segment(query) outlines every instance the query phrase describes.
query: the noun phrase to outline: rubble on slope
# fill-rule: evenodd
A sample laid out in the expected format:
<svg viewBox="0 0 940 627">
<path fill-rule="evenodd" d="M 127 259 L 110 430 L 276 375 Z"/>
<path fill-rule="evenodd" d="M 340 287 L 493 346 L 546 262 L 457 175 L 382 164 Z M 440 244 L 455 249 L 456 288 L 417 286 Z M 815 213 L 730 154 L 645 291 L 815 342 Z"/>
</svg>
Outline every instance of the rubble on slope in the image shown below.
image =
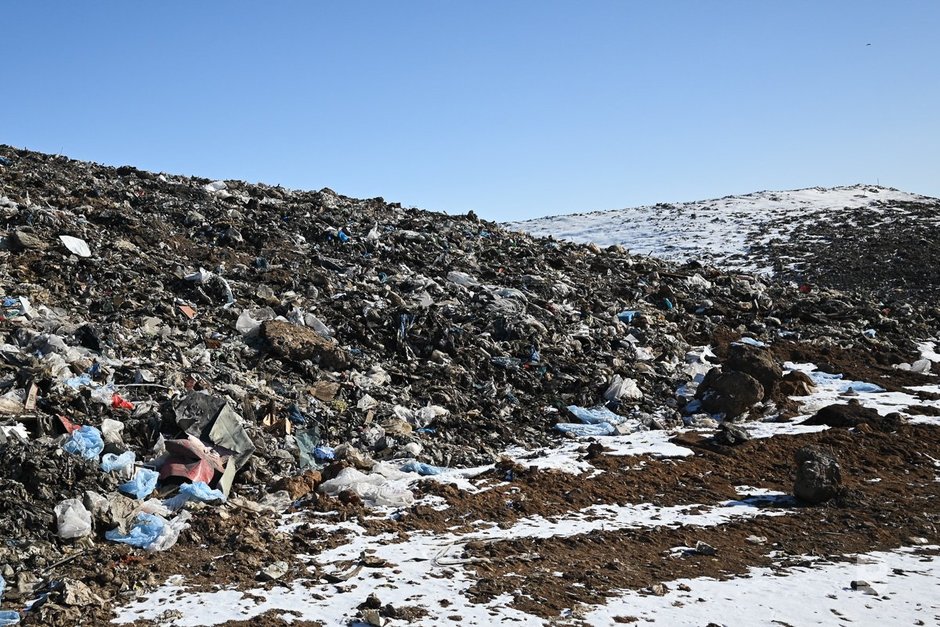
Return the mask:
<svg viewBox="0 0 940 627">
<path fill-rule="evenodd" d="M 623 251 L 532 238 L 469 215 L 449 216 L 402 207 L 382 199 L 356 200 L 325 190 L 313 192 L 112 168 L 0 146 L 0 211 L 3 217 L 0 326 L 0 525 L 9 542 L 0 549 L 0 566 L 22 600 L 40 591 L 62 557 L 106 539 L 149 550 L 164 550 L 206 527 L 213 507 L 226 501 L 225 511 L 280 512 L 321 484 L 351 486 L 359 470 L 432 472 L 435 467 L 492 463 L 507 446 L 531 447 L 555 442 L 562 424 L 598 430 L 664 428 L 693 422 L 712 380 L 695 401 L 694 384 L 716 365 L 755 382 L 744 402 L 708 404 L 706 411 L 771 418 L 787 412 L 779 362 L 803 352 L 861 350 L 883 356 L 885 372 L 915 379 L 922 375 L 890 368 L 917 355 L 912 337 L 928 337 L 930 318 L 924 312 L 768 279 L 721 271 L 694 263 L 678 266 Z M 702 345 L 716 347 L 712 357 L 695 351 Z M 321 477 L 309 474 L 331 461 Z"/>
</svg>

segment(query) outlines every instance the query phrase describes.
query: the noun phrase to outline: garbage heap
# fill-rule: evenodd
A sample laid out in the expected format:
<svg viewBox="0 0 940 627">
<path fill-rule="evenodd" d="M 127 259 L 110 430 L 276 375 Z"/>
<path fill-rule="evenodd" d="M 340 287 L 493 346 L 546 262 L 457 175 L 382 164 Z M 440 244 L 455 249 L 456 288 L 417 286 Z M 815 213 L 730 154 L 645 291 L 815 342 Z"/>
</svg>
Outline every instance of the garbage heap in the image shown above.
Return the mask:
<svg viewBox="0 0 940 627">
<path fill-rule="evenodd" d="M 537 239 L 468 215 L 452 216 L 409 208 L 377 198 L 357 201 L 326 189 L 314 192 L 109 167 L 0 146 L 0 287 L 0 534 L 9 540 L 0 548 L 0 572 L 7 580 L 54 565 L 67 544 L 94 537 L 159 551 L 171 547 L 187 521 L 187 502 L 270 498 L 279 481 L 331 461 L 410 460 L 419 468 L 489 464 L 507 447 L 548 445 L 562 436 L 555 425 L 583 421 L 615 426 L 629 419 L 631 428 L 667 428 L 688 422 L 687 402 L 677 390 L 724 359 L 692 349 L 745 337 L 748 351 L 781 340 L 847 348 L 878 345 L 900 357 L 913 354 L 912 337 L 927 337 L 931 320 L 915 307 L 887 309 L 881 302 L 854 300 L 829 289 L 804 290 L 763 277 L 730 274 L 695 263 L 679 267 L 629 252 Z M 751 399 L 766 417 L 775 411 L 775 399 L 766 383 Z M 732 411 L 718 401 L 710 409 Z"/>
</svg>

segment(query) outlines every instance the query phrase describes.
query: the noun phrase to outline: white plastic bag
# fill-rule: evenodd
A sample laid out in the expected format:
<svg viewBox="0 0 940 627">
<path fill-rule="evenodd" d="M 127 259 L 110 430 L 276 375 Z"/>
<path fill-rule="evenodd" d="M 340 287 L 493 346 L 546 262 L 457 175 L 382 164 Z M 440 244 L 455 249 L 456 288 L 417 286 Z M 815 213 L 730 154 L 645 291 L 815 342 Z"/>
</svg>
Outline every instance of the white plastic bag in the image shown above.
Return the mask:
<svg viewBox="0 0 940 627">
<path fill-rule="evenodd" d="M 61 539 L 72 539 L 82 537 L 90 534 L 92 530 L 92 524 L 91 515 L 80 499 L 66 499 L 55 506 L 54 510 L 56 517 L 58 534 Z"/>
</svg>

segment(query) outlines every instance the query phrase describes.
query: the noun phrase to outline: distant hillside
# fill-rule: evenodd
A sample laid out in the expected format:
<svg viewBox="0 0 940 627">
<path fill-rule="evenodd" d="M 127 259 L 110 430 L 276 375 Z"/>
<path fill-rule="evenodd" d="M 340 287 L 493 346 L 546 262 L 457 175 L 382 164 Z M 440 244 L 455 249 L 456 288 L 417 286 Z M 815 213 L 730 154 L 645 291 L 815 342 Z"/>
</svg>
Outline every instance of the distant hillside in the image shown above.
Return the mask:
<svg viewBox="0 0 940 627">
<path fill-rule="evenodd" d="M 901 298 L 930 303 L 939 292 L 940 278 L 935 273 L 940 225 L 940 199 L 872 185 L 855 185 L 843 187 L 759 192 L 704 201 L 645 206 L 616 210 L 554 216 L 507 224 L 507 228 L 579 243 L 594 243 L 600 246 L 621 245 L 634 254 L 650 255 L 675 262 L 697 261 L 731 270 L 772 272 L 798 282 L 815 282 L 845 290 L 869 292 L 886 299 Z"/>
</svg>

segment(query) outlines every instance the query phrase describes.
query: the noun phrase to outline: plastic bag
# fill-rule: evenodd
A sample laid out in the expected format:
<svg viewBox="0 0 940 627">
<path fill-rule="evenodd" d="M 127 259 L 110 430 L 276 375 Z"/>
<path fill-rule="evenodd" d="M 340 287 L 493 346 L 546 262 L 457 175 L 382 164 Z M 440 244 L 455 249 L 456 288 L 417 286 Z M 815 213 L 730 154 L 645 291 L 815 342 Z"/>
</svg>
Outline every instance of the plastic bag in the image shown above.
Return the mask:
<svg viewBox="0 0 940 627">
<path fill-rule="evenodd" d="M 314 451 L 314 455 L 315 459 L 319 461 L 328 460 L 335 460 L 335 452 L 333 447 L 325 446 L 317 446 Z"/>
<path fill-rule="evenodd" d="M 65 384 L 72 388 L 77 389 L 83 386 L 92 386 L 93 384 L 92 379 L 90 375 L 86 373 L 78 376 L 74 376 L 69 378 L 65 380 Z"/>
<path fill-rule="evenodd" d="M 634 379 L 625 379 L 618 375 L 614 375 L 611 380 L 610 384 L 604 394 L 604 398 L 609 401 L 626 399 L 627 400 L 638 400 L 643 398 L 643 394 Z"/>
<path fill-rule="evenodd" d="M 57 504 L 54 509 L 57 522 L 57 533 L 61 539 L 72 539 L 82 537 L 91 533 L 92 529 L 91 515 L 80 499 L 66 499 Z"/>
<path fill-rule="evenodd" d="M 410 460 L 401 466 L 401 470 L 405 472 L 412 472 L 424 476 L 430 476 L 442 474 L 447 469 L 445 468 L 431 465 L 414 460 Z"/>
<path fill-rule="evenodd" d="M 199 481 L 191 483 L 184 484 L 180 487 L 178 495 L 164 501 L 164 505 L 171 511 L 177 511 L 190 501 L 196 501 L 209 503 L 216 502 L 224 502 L 226 498 L 223 492 L 219 490 L 213 490 L 204 482 Z"/>
<path fill-rule="evenodd" d="M 133 496 L 138 499 L 144 499 L 153 492 L 156 487 L 159 476 L 159 472 L 146 468 L 140 468 L 131 480 L 119 486 L 119 490 L 124 493 Z"/>
<path fill-rule="evenodd" d="M 252 335 L 260 328 L 262 321 L 254 318 L 248 310 L 244 310 L 240 314 L 236 322 L 236 330 L 244 336 Z"/>
<path fill-rule="evenodd" d="M 609 423 L 604 422 L 593 424 L 565 423 L 559 423 L 555 425 L 555 429 L 563 433 L 569 433 L 578 437 L 605 436 L 617 434 L 617 429 Z"/>
<path fill-rule="evenodd" d="M 595 424 L 606 423 L 614 425 L 627 421 L 626 417 L 617 414 L 602 406 L 588 409 L 573 405 L 567 407 L 568 411 L 577 418 L 586 424 Z"/>
<path fill-rule="evenodd" d="M 134 410 L 134 404 L 121 397 L 121 395 L 115 392 L 112 396 L 111 404 L 112 408 L 119 409 Z"/>
<path fill-rule="evenodd" d="M 136 454 L 132 451 L 128 451 L 119 455 L 111 453 L 107 453 L 102 456 L 101 469 L 105 472 L 110 472 L 115 471 L 119 472 L 132 468 L 136 460 Z"/>
<path fill-rule="evenodd" d="M 107 418 L 102 421 L 101 430 L 105 443 L 117 444 L 119 445 L 123 443 L 122 436 L 124 428 L 124 423 L 119 421 Z"/>
<path fill-rule="evenodd" d="M 138 514 L 134 524 L 128 533 L 123 533 L 116 529 L 106 532 L 105 536 L 107 540 L 127 544 L 150 551 L 161 551 L 169 549 L 177 542 L 180 533 L 188 527 L 189 512 L 183 512 L 171 521 L 167 520 L 160 515 L 144 513 Z"/>
<path fill-rule="evenodd" d="M 345 468 L 333 479 L 323 482 L 319 489 L 326 494 L 335 495 L 345 491 L 350 491 L 358 495 L 363 501 L 372 506 L 401 507 L 410 506 L 414 501 L 414 497 L 411 491 L 390 483 L 387 478 L 379 474 L 367 475 L 353 468 Z"/>
<path fill-rule="evenodd" d="M 90 257 L 92 254 L 88 245 L 84 240 L 72 236 L 64 235 L 60 235 L 59 239 L 70 252 L 80 257 Z"/>
<path fill-rule="evenodd" d="M 64 450 L 72 454 L 79 455 L 88 460 L 97 460 L 104 447 L 104 443 L 100 432 L 97 428 L 89 426 L 83 426 L 72 432 L 70 437 L 63 446 Z"/>
</svg>

